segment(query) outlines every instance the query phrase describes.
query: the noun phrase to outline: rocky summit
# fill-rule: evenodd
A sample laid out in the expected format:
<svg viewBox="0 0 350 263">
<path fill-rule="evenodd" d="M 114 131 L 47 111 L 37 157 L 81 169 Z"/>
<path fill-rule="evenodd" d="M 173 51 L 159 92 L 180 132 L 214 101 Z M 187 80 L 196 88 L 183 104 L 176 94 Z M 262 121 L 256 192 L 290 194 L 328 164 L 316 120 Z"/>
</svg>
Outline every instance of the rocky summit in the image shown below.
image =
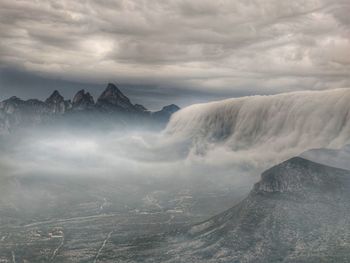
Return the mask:
<svg viewBox="0 0 350 263">
<path fill-rule="evenodd" d="M 111 83 L 109 83 L 104 91 L 99 97 L 97 101 L 96 106 L 102 109 L 102 110 L 111 111 L 119 111 L 132 112 L 136 112 L 138 111 L 136 106 L 131 103 L 131 102 L 128 97 L 123 94 L 117 87 L 117 86 Z"/>
<path fill-rule="evenodd" d="M 56 90 L 45 100 L 46 105 L 50 108 L 51 113 L 64 113 L 71 108 L 71 102 L 68 100 L 69 101 L 65 101 L 63 96 Z"/>
<path fill-rule="evenodd" d="M 92 109 L 94 108 L 95 104 L 93 97 L 91 96 L 89 92 L 85 92 L 84 88 L 83 90 L 78 91 L 74 97 L 72 102 L 72 106 L 74 110 L 87 110 Z"/>
</svg>

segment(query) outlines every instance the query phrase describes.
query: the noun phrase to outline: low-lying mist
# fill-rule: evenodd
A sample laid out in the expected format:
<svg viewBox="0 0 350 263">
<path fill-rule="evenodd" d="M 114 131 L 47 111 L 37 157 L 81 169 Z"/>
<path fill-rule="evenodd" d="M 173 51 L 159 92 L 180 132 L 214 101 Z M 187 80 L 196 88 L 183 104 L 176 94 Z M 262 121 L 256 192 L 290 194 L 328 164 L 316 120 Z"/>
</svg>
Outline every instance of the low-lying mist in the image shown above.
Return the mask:
<svg viewBox="0 0 350 263">
<path fill-rule="evenodd" d="M 203 219 L 222 211 L 241 199 L 249 190 L 256 178 L 255 167 L 231 163 L 224 153 L 214 160 L 212 157 L 188 155 L 188 146 L 168 140 L 162 131 L 113 129 L 80 130 L 63 127 L 57 129 L 47 128 L 26 129 L 1 139 L 2 151 L 0 157 L 2 188 L 0 206 L 3 215 L 11 215 L 8 219 L 2 218 L 4 224 L 14 217 L 26 222 L 30 219 L 41 220 L 49 218 L 63 218 L 102 213 L 108 213 L 138 211 L 145 212 L 169 211 L 179 214 L 190 214 L 199 219 Z M 87 208 L 81 207 L 82 202 Z"/>
<path fill-rule="evenodd" d="M 192 106 L 175 113 L 165 130 L 117 127 L 98 125 L 87 128 L 66 125 L 50 126 L 27 129 L 2 137 L 0 143 L 2 149 L 0 159 L 2 187 L 1 196 L 2 208 L 17 216 L 24 211 L 26 217 L 28 213 L 37 216 L 44 214 L 47 219 L 55 214 L 61 217 L 85 214 L 108 213 L 137 211 L 148 212 L 169 211 L 193 216 L 196 220 L 206 218 L 230 207 L 245 196 L 259 177 L 260 173 L 271 166 L 312 148 L 321 147 L 340 147 L 349 142 L 349 123 L 348 90 L 334 90 L 336 91 L 295 93 L 288 95 L 264 96 L 238 99 Z"/>
</svg>

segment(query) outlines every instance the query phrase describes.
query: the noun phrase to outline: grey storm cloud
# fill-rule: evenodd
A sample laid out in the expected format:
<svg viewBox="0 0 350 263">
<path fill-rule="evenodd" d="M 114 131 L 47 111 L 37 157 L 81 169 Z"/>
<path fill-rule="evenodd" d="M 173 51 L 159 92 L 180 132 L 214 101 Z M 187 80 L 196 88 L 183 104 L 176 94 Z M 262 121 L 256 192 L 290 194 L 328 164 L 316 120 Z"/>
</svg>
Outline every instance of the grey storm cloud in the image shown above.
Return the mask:
<svg viewBox="0 0 350 263">
<path fill-rule="evenodd" d="M 0 5 L 0 61 L 2 69 L 9 69 L 36 75 L 42 78 L 59 78 L 68 81 L 90 83 L 99 83 L 114 79 L 126 86 L 134 85 L 183 92 L 184 96 L 198 92 L 218 97 L 233 96 L 239 94 L 264 94 L 306 89 L 324 89 L 350 87 L 349 73 L 350 69 L 350 2 L 346 0 L 298 0 L 292 1 L 270 0 L 220 0 L 216 1 L 200 0 L 135 0 L 115 1 L 111 0 L 53 1 L 25 1 L 1 0 Z"/>
</svg>

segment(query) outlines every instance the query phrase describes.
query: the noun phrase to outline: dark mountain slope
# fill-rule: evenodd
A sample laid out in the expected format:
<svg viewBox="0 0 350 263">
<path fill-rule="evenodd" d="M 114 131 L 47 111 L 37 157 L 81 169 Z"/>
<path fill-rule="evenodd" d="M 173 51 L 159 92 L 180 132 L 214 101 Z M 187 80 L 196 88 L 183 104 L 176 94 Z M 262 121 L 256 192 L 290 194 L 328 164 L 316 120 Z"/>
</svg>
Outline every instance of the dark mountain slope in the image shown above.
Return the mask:
<svg viewBox="0 0 350 263">
<path fill-rule="evenodd" d="M 118 89 L 116 85 L 109 83 L 107 87 L 99 97 L 97 101 L 96 106 L 101 110 L 109 112 L 119 111 L 124 112 L 139 112 L 138 108 L 133 105 L 127 96 L 126 96 Z"/>
<path fill-rule="evenodd" d="M 293 158 L 262 173 L 262 180 L 256 184 L 248 197 L 238 205 L 230 210 L 202 224 L 192 227 L 188 233 L 192 240 L 187 243 L 186 247 L 181 253 L 188 259 L 183 262 L 199 261 L 212 262 L 350 262 L 350 172 L 343 170 L 329 167 L 300 158 Z"/>
<path fill-rule="evenodd" d="M 132 245 L 137 247 L 138 251 L 125 254 L 125 260 L 134 260 L 138 262 L 247 262 L 254 263 L 299 262 L 350 262 L 350 171 L 329 167 L 297 157 L 286 161 L 264 172 L 260 181 L 255 186 L 247 198 L 231 209 L 203 223 L 193 226 L 181 234 L 177 233 L 171 237 L 158 237 L 153 240 L 138 240 Z"/>
<path fill-rule="evenodd" d="M 95 104 L 93 97 L 91 96 L 89 92 L 85 92 L 84 88 L 83 90 L 78 91 L 74 97 L 73 100 L 72 104 L 73 110 L 83 111 L 88 110 L 90 110 L 94 108 Z"/>
</svg>

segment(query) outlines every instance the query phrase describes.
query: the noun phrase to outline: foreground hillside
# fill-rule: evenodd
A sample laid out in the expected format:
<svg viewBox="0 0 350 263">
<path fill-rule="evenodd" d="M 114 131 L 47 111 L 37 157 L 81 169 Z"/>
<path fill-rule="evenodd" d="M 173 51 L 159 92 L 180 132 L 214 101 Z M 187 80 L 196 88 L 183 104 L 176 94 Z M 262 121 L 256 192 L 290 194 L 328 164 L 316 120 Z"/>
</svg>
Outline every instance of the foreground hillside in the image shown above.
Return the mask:
<svg viewBox="0 0 350 263">
<path fill-rule="evenodd" d="M 182 234 L 177 233 L 171 237 L 156 237 L 153 241 L 154 246 L 150 240 L 140 240 L 133 244 L 138 244 L 140 252 L 134 248 L 132 255 L 126 253 L 124 259 L 139 262 L 198 262 L 252 262 L 256 263 L 285 262 L 316 262 L 350 262 L 350 171 L 329 167 L 297 157 L 286 161 L 264 172 L 260 181 L 256 184 L 247 198 L 231 209 L 209 220 L 188 229 Z"/>
</svg>

